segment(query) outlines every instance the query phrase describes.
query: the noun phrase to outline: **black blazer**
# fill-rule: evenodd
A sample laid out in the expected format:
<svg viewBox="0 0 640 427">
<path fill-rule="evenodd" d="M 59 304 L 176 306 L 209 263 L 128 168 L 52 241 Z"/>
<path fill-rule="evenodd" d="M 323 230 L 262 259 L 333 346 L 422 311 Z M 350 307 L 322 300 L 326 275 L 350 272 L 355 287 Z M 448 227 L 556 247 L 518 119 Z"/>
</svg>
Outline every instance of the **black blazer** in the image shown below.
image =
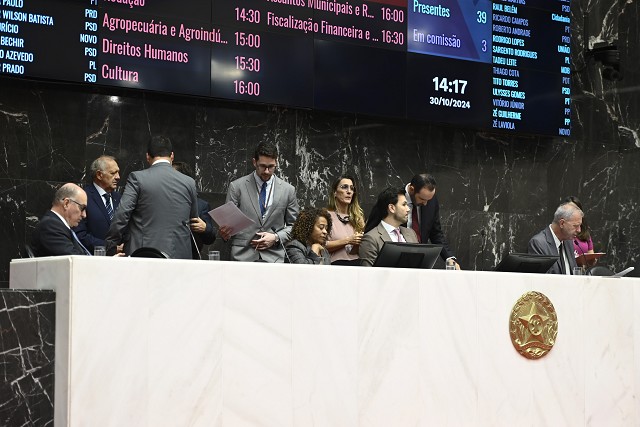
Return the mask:
<svg viewBox="0 0 640 427">
<path fill-rule="evenodd" d="M 35 256 L 38 257 L 64 255 L 88 255 L 73 237 L 71 231 L 53 211 L 47 211 L 40 220 L 33 233 L 31 245 Z"/>
<path fill-rule="evenodd" d="M 443 246 L 441 256 L 444 260 L 455 255 L 450 248 L 441 227 L 439 211 L 439 203 L 436 195 L 432 199 L 428 201 L 426 205 L 418 207 L 420 218 L 420 243 L 429 243 L 441 245 Z"/>
<path fill-rule="evenodd" d="M 83 187 L 87 195 L 87 207 L 86 216 L 74 230 L 82 243 L 88 250 L 92 252 L 95 246 L 105 246 L 105 238 L 110 226 L 111 222 L 107 213 L 103 197 L 101 197 L 93 183 Z M 121 196 L 119 192 L 115 191 L 111 193 L 114 213 L 120 202 Z"/>
<path fill-rule="evenodd" d="M 213 244 L 216 238 L 217 229 L 214 227 L 212 218 L 208 213 L 211 209 L 211 208 L 208 202 L 199 198 L 197 200 L 199 217 L 206 223 L 206 228 L 204 232 L 200 233 L 193 233 L 197 249 L 192 240 L 192 255 L 193 259 L 200 259 L 199 255 L 204 245 L 209 245 Z"/>
</svg>

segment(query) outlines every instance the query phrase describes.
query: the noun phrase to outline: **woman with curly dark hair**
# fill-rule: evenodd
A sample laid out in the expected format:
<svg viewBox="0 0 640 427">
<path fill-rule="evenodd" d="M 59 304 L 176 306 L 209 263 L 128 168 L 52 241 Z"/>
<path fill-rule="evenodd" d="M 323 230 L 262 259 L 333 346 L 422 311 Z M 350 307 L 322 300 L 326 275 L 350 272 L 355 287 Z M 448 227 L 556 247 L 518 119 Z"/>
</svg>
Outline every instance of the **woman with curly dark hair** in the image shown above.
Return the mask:
<svg viewBox="0 0 640 427">
<path fill-rule="evenodd" d="M 322 208 L 304 208 L 300 213 L 292 228 L 291 235 L 291 240 L 286 246 L 286 251 L 288 262 L 296 264 L 330 264 L 330 257 L 328 252 L 325 247 L 327 236 L 331 231 L 332 221 L 330 216 L 326 209 Z"/>
</svg>

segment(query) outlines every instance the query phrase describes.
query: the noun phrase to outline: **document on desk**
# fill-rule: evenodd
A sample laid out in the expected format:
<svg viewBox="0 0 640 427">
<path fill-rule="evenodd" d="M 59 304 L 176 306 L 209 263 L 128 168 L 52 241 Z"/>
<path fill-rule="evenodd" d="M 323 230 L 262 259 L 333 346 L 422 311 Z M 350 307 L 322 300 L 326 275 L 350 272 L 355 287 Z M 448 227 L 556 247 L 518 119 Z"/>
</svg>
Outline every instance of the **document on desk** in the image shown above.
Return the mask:
<svg viewBox="0 0 640 427">
<path fill-rule="evenodd" d="M 247 228 L 255 223 L 252 219 L 248 217 L 231 201 L 226 203 L 208 212 L 208 213 L 219 226 L 225 226 L 231 229 L 230 235 L 233 236 Z"/>
</svg>

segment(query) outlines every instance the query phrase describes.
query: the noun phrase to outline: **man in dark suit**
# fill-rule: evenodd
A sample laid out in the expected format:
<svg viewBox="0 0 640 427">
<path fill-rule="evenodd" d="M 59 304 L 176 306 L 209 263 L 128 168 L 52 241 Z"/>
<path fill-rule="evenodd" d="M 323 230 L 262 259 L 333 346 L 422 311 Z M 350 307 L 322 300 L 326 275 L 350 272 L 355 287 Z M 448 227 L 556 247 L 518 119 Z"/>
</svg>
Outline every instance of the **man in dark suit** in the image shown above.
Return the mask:
<svg viewBox="0 0 640 427">
<path fill-rule="evenodd" d="M 87 197 L 87 203 L 86 216 L 74 230 L 82 243 L 89 251 L 93 252 L 95 246 L 105 246 L 105 238 L 110 226 L 114 213 L 119 205 L 121 196 L 116 190 L 120 179 L 119 168 L 117 163 L 113 157 L 104 155 L 94 160 L 89 168 L 92 175 L 92 183 L 84 187 Z"/>
<path fill-rule="evenodd" d="M 410 211 L 407 199 L 402 188 L 398 189 L 390 188 L 386 188 L 378 197 L 376 204 L 372 210 L 366 225 L 365 230 L 360 246 L 359 253 L 362 266 L 373 266 L 376 259 L 385 242 L 390 241 L 397 242 L 418 243 L 418 239 L 415 232 L 411 229 L 400 225 L 406 223 Z"/>
<path fill-rule="evenodd" d="M 274 145 L 269 143 L 260 143 L 254 152 L 253 163 L 255 171 L 230 183 L 227 195 L 227 202 L 231 201 L 247 216 L 253 220 L 255 224 L 233 236 L 230 235 L 230 229 L 219 223 L 221 235 L 225 241 L 231 240 L 231 259 L 238 261 L 252 261 L 283 262 L 285 255 L 283 247 L 290 239 L 291 228 L 298 215 L 299 209 L 294 187 L 274 175 L 277 164 L 278 151 Z"/>
<path fill-rule="evenodd" d="M 405 187 L 405 195 L 409 203 L 410 213 L 407 226 L 415 231 L 418 236 L 420 244 L 429 242 L 443 246 L 441 256 L 445 261 L 451 260 L 455 263 L 456 269 L 460 269 L 454 254 L 450 248 L 441 227 L 439 209 L 439 204 L 436 194 L 436 180 L 431 174 L 418 174 L 413 177 L 410 182 Z"/>
<path fill-rule="evenodd" d="M 191 240 L 189 229 L 189 219 L 197 216 L 197 190 L 193 179 L 174 170 L 171 166 L 174 156 L 170 140 L 162 136 L 152 137 L 149 143 L 146 155 L 150 168 L 129 174 L 122 198 L 106 237 L 107 254 L 114 254 L 118 245 L 124 243 L 124 252 L 130 256 L 137 248 L 150 247 L 164 252 L 171 258 L 192 259 Z M 128 231 L 128 238 L 125 242 L 125 231 Z"/>
<path fill-rule="evenodd" d="M 67 183 L 60 187 L 55 194 L 51 209 L 45 213 L 34 230 L 31 243 L 35 257 L 65 255 L 90 255 L 89 251 L 82 245 L 71 229 L 76 226 L 86 214 L 87 197 L 85 191 L 75 184 Z"/>
<path fill-rule="evenodd" d="M 198 205 L 198 217 L 190 218 L 190 228 L 193 236 L 192 243 L 192 255 L 193 259 L 201 259 L 201 252 L 204 245 L 210 245 L 214 243 L 216 236 L 217 229 L 213 224 L 213 220 L 208 212 L 212 210 L 208 202 L 198 197 L 197 201 Z M 194 178 L 193 172 L 191 168 L 187 163 L 183 162 L 174 161 L 172 165 L 175 170 L 188 176 Z"/>
<path fill-rule="evenodd" d="M 528 253 L 533 254 L 552 255 L 561 257 L 547 272 L 553 274 L 573 274 L 573 268 L 577 266 L 574 251 L 573 241 L 581 229 L 583 213 L 574 203 L 562 203 L 556 210 L 553 221 L 550 225 L 532 237 L 528 244 Z"/>
</svg>

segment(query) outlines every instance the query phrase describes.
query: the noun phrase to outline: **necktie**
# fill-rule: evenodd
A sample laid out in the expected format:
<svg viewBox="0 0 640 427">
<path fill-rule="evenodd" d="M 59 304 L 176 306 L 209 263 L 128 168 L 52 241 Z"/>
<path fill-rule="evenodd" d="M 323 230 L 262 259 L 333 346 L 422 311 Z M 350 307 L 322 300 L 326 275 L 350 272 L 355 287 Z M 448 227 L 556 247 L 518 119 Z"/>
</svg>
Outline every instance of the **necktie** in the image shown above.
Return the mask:
<svg viewBox="0 0 640 427">
<path fill-rule="evenodd" d="M 571 272 L 567 273 L 567 268 L 565 264 L 565 259 L 563 247 L 563 243 L 561 243 L 558 248 L 558 250 L 560 258 L 561 270 L 563 274 L 571 274 Z"/>
<path fill-rule="evenodd" d="M 417 210 L 417 206 L 415 204 L 412 209 L 412 228 L 415 232 L 419 243 L 421 242 L 420 228 L 418 218 Z"/>
<path fill-rule="evenodd" d="M 111 201 L 111 195 L 108 193 L 106 193 L 102 195 L 105 198 L 106 210 L 108 214 L 110 220 L 113 220 L 113 209 Z"/>
<path fill-rule="evenodd" d="M 396 228 L 392 230 L 392 231 L 395 236 L 395 241 L 398 242 L 402 242 L 402 239 L 401 234 L 399 229 Z"/>
<path fill-rule="evenodd" d="M 91 255 L 91 254 L 87 249 L 80 241 L 76 234 L 73 230 L 70 230 L 74 239 L 79 245 L 82 248 L 86 255 Z"/>
<path fill-rule="evenodd" d="M 267 184 L 268 183 L 264 182 L 261 188 L 259 195 L 259 200 L 261 215 L 264 216 L 266 209 L 266 190 Z"/>
</svg>

